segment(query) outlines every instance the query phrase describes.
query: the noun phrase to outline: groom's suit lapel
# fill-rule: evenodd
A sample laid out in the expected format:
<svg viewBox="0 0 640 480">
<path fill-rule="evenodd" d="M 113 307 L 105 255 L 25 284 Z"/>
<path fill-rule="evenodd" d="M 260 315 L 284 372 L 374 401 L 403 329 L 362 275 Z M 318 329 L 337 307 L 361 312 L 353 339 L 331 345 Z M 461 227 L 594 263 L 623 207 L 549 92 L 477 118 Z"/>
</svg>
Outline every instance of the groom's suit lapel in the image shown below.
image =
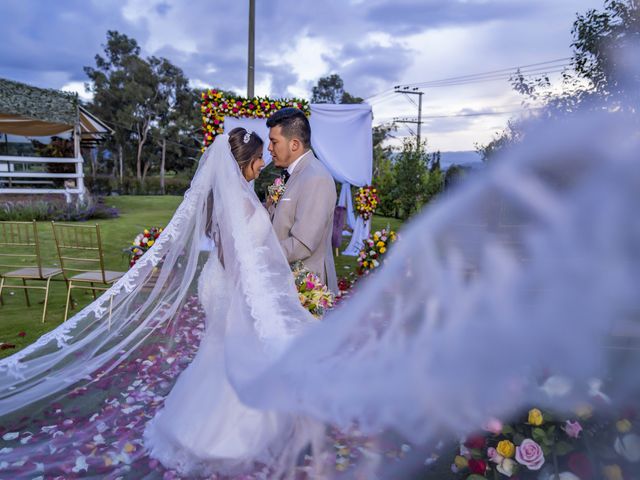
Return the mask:
<svg viewBox="0 0 640 480">
<path fill-rule="evenodd" d="M 312 152 L 310 151 L 303 155 L 304 156 L 294 170 L 287 181 L 287 185 L 291 185 L 295 180 L 308 165 L 311 160 L 314 156 Z"/>
</svg>

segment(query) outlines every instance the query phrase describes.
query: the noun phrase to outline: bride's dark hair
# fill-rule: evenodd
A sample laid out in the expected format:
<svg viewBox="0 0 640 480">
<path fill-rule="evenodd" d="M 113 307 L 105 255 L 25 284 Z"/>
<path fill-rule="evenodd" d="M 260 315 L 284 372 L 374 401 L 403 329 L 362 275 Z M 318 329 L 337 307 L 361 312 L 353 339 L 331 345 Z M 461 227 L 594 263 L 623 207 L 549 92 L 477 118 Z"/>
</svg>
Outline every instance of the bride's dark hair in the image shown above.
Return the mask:
<svg viewBox="0 0 640 480">
<path fill-rule="evenodd" d="M 236 127 L 229 132 L 229 142 L 232 154 L 234 157 L 240 168 L 241 172 L 244 172 L 244 169 L 251 164 L 253 159 L 259 154 L 263 147 L 263 141 L 256 133 L 247 131 L 244 127 Z M 248 134 L 248 141 L 245 143 L 245 139 Z"/>
</svg>

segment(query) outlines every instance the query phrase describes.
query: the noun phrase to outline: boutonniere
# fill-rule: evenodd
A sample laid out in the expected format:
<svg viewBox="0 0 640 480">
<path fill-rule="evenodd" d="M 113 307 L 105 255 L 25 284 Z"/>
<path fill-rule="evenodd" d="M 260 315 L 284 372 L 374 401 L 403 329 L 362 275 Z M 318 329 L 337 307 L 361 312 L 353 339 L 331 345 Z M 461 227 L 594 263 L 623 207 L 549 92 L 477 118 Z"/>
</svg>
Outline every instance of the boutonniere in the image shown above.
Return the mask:
<svg viewBox="0 0 640 480">
<path fill-rule="evenodd" d="M 273 201 L 274 205 L 276 205 L 282 197 L 286 189 L 284 180 L 280 177 L 277 177 L 272 185 L 268 186 L 268 193 L 270 197 Z"/>
</svg>

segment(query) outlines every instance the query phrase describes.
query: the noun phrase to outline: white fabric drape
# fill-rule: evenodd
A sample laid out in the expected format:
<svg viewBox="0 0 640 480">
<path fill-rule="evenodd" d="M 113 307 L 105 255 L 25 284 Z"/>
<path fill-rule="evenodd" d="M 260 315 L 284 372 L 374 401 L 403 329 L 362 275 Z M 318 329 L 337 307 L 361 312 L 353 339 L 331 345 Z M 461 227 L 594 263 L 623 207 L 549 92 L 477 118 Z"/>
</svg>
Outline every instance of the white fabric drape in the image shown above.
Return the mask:
<svg viewBox="0 0 640 480">
<path fill-rule="evenodd" d="M 347 214 L 346 223 L 351 229 L 355 229 L 356 221 L 355 215 L 353 209 L 353 204 L 350 186 L 348 183 L 342 183 L 341 189 L 338 201 L 338 206 L 344 206 L 347 210 Z"/>
<path fill-rule="evenodd" d="M 359 253 L 365 240 L 369 237 L 371 226 L 371 219 L 365 220 L 360 216 L 358 216 L 355 223 L 355 227 L 349 244 L 343 252 L 344 255 L 353 256 L 357 256 Z"/>
<path fill-rule="evenodd" d="M 372 116 L 370 105 L 364 104 L 345 105 L 341 104 L 312 104 L 310 120 L 312 132 L 312 145 L 317 157 L 324 163 L 338 182 L 359 186 L 371 184 L 373 155 L 372 148 L 372 134 L 371 130 Z"/>
</svg>

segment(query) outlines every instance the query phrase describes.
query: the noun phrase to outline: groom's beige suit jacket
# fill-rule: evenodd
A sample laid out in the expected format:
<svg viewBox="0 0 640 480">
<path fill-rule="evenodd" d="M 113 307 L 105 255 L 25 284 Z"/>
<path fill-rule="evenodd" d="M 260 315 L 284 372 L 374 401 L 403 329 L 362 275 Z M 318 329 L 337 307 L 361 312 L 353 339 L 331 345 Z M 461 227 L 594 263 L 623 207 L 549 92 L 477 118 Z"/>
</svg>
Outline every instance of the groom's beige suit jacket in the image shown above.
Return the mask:
<svg viewBox="0 0 640 480">
<path fill-rule="evenodd" d="M 309 150 L 299 160 L 286 184 L 285 192 L 272 213 L 273 226 L 287 259 L 291 263 L 300 259 L 309 270 L 317 274 L 333 293 L 338 291 L 331 241 L 336 194 L 335 184 L 331 175 L 324 165 Z"/>
</svg>

